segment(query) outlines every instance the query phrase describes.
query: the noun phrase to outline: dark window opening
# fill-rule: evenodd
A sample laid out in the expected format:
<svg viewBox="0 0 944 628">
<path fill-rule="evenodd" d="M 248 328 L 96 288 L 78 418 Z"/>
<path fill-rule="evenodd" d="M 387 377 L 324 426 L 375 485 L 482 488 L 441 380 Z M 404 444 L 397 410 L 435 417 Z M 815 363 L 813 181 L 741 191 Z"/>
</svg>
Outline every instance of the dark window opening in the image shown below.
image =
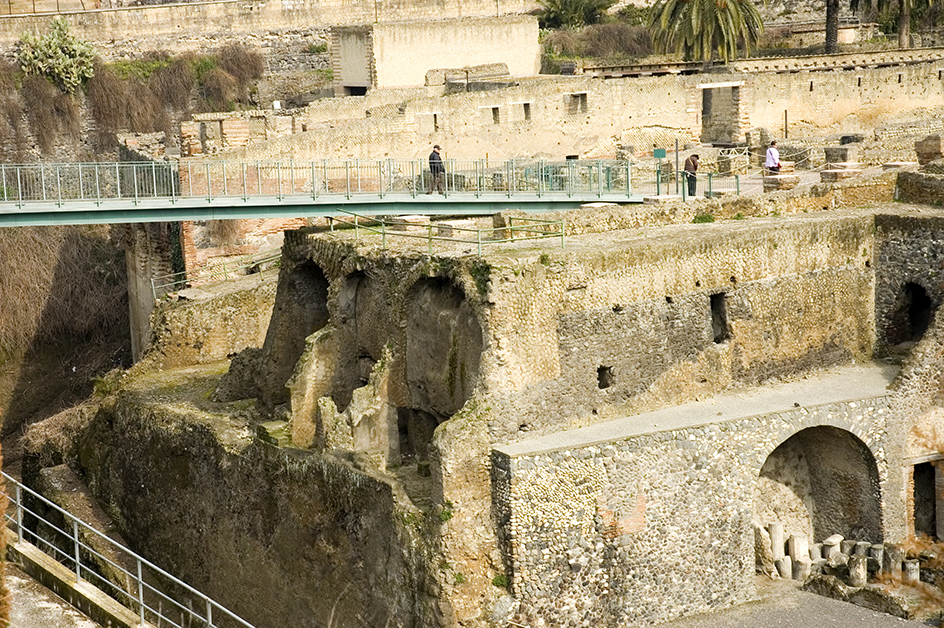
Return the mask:
<svg viewBox="0 0 944 628">
<path fill-rule="evenodd" d="M 898 83 L 902 83 L 902 74 L 898 74 Z"/>
<path fill-rule="evenodd" d="M 433 113 L 433 126 L 434 132 L 440 131 L 439 130 L 439 125 L 438 114 Z"/>
<path fill-rule="evenodd" d="M 565 160 L 579 160 L 579 155 L 566 155 L 565 158 Z"/>
<path fill-rule="evenodd" d="M 347 96 L 362 96 L 366 95 L 368 88 L 365 86 L 347 86 L 344 88 Z"/>
<path fill-rule="evenodd" d="M 862 83 L 862 77 L 858 77 L 857 80 L 857 87 L 861 87 Z"/>
<path fill-rule="evenodd" d="M 924 534 L 933 539 L 937 532 L 935 486 L 935 468 L 931 462 L 917 464 L 913 467 L 914 505 L 914 525 L 916 535 Z"/>
<path fill-rule="evenodd" d="M 493 124 L 497 124 L 496 125 L 500 123 L 500 111 L 498 107 L 493 107 L 492 110 L 492 116 Z"/>
<path fill-rule="evenodd" d="M 723 292 L 710 295 L 710 302 L 713 342 L 717 344 L 721 344 L 728 340 L 730 336 L 728 326 L 726 308 L 726 296 Z"/>
<path fill-rule="evenodd" d="M 813 90 L 813 83 L 814 82 L 810 81 L 809 91 L 812 92 Z"/>
<path fill-rule="evenodd" d="M 526 121 L 530 121 L 531 119 L 531 107 L 530 103 L 524 103 L 523 106 L 523 110 L 524 120 Z"/>
<path fill-rule="evenodd" d="M 570 94 L 567 104 L 567 109 L 569 114 L 586 113 L 588 110 L 588 101 L 586 93 Z"/>
<path fill-rule="evenodd" d="M 673 298 L 670 296 L 666 296 L 665 299 L 666 303 L 669 304 L 673 304 Z"/>
<path fill-rule="evenodd" d="M 612 367 L 608 366 L 600 366 L 597 370 L 598 387 L 601 389 L 605 389 L 611 387 L 615 382 L 615 374 Z"/>
</svg>

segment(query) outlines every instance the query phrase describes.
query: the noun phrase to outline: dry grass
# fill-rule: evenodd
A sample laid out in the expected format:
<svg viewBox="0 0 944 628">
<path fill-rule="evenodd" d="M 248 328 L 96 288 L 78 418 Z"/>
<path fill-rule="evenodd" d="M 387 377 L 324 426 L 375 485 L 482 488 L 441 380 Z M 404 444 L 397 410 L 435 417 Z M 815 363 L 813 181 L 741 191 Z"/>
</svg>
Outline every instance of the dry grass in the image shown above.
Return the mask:
<svg viewBox="0 0 944 628">
<path fill-rule="evenodd" d="M 245 85 L 254 80 L 258 79 L 263 75 L 265 68 L 264 58 L 259 52 L 251 50 L 241 44 L 230 44 L 221 49 L 219 56 L 219 67 L 231 75 L 241 85 Z"/>
<path fill-rule="evenodd" d="M 22 90 L 30 131 L 36 139 L 40 149 L 45 154 L 52 153 L 58 134 L 58 120 L 56 114 L 55 101 L 61 92 L 44 77 L 40 76 L 31 76 L 24 80 Z"/>
<path fill-rule="evenodd" d="M 161 103 L 144 81 L 137 77 L 132 77 L 128 83 L 129 103 L 128 107 L 127 126 L 131 132 L 140 133 L 152 132 L 163 128 L 162 120 L 163 108 Z"/>
<path fill-rule="evenodd" d="M 123 253 L 115 242 L 111 241 L 108 227 L 54 227 L 42 228 L 22 227 L 0 229 L 0 283 L 0 301 L 3 305 L 3 315 L 0 319 L 0 362 L 6 357 L 21 354 L 34 342 L 79 344 L 82 340 L 102 338 L 127 321 L 125 261 Z"/>
<path fill-rule="evenodd" d="M 211 242 L 216 246 L 228 246 L 236 243 L 241 235 L 240 220 L 212 220 L 207 222 L 207 227 Z"/>
<path fill-rule="evenodd" d="M 92 420 L 97 406 L 92 402 L 88 400 L 76 405 L 29 426 L 26 430 L 23 440 L 24 448 L 41 469 L 64 463 L 70 455 L 80 434 Z"/>
<path fill-rule="evenodd" d="M 641 57 L 653 53 L 653 47 L 648 30 L 642 26 L 632 26 L 620 23 L 604 23 L 585 27 L 579 32 L 578 39 L 584 55 L 597 58 Z"/>
<path fill-rule="evenodd" d="M 183 112 L 187 112 L 190 106 L 190 102 L 196 82 L 191 65 L 187 58 L 182 57 L 173 60 L 168 66 L 157 69 L 149 79 L 149 85 L 153 93 L 164 105 Z"/>
<path fill-rule="evenodd" d="M 230 109 L 236 98 L 238 87 L 238 83 L 234 77 L 221 68 L 214 68 L 207 73 L 201 86 L 202 95 L 210 109 L 217 111 Z"/>
</svg>

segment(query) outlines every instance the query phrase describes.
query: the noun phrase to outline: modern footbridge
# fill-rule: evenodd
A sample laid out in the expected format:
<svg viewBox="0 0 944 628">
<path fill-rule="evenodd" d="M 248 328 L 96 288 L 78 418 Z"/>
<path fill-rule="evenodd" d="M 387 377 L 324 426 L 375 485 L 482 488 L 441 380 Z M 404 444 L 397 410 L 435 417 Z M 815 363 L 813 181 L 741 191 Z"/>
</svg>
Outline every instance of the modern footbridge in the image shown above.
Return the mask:
<svg viewBox="0 0 944 628">
<path fill-rule="evenodd" d="M 516 160 L 496 163 L 485 160 L 446 160 L 446 172 L 437 182 L 423 160 L 325 160 L 310 162 L 215 161 L 141 162 L 0 165 L 0 227 L 75 224 L 159 222 L 346 215 L 389 216 L 411 214 L 485 215 L 505 210 L 536 212 L 574 208 L 589 202 L 637 203 L 643 201 L 642 179 L 648 179 L 646 194 L 659 193 L 650 171 L 644 175 L 634 162 L 610 160 L 570 160 L 559 162 Z"/>
</svg>

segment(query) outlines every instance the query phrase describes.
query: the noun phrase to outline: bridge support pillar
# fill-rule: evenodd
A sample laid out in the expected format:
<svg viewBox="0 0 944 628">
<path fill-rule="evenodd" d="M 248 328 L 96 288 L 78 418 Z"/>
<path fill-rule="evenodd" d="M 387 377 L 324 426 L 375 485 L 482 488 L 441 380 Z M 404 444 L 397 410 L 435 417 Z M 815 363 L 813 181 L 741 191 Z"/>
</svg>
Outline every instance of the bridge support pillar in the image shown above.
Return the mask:
<svg viewBox="0 0 944 628">
<path fill-rule="evenodd" d="M 155 304 L 155 300 L 170 290 L 168 287 L 154 289 L 152 278 L 168 275 L 183 270 L 182 265 L 179 223 L 136 223 L 128 225 L 126 241 L 126 256 L 132 351 L 133 360 L 138 361 L 143 355 L 151 339 L 150 316 Z M 159 283 L 169 283 L 166 280 Z"/>
</svg>

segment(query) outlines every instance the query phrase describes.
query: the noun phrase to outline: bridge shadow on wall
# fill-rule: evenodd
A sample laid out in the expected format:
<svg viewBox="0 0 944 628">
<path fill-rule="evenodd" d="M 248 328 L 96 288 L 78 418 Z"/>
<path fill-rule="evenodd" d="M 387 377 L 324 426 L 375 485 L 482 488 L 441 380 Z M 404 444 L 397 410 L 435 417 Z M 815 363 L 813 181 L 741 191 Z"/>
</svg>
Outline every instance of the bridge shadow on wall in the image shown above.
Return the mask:
<svg viewBox="0 0 944 628">
<path fill-rule="evenodd" d="M 882 541 L 880 489 L 876 462 L 869 448 L 852 433 L 837 428 L 824 426 L 805 429 L 792 436 L 770 454 L 761 470 L 754 496 L 754 517 L 763 525 L 780 521 L 784 526 L 784 539 L 794 534 L 806 536 L 813 542 L 820 542 L 837 532 L 847 539 L 863 540 L 875 543 Z"/>
<path fill-rule="evenodd" d="M 4 319 L 32 332 L 21 361 L 8 405 L 3 410 L 3 436 L 8 437 L 27 425 L 49 417 L 79 402 L 93 392 L 93 379 L 117 367 L 130 365 L 131 355 L 125 253 L 106 227 L 61 227 L 56 228 L 21 228 L 7 235 L 17 242 L 15 251 L 6 251 L 18 264 L 3 264 L 8 270 L 4 295 Z M 10 299 L 10 293 L 19 290 L 19 299 Z"/>
</svg>

